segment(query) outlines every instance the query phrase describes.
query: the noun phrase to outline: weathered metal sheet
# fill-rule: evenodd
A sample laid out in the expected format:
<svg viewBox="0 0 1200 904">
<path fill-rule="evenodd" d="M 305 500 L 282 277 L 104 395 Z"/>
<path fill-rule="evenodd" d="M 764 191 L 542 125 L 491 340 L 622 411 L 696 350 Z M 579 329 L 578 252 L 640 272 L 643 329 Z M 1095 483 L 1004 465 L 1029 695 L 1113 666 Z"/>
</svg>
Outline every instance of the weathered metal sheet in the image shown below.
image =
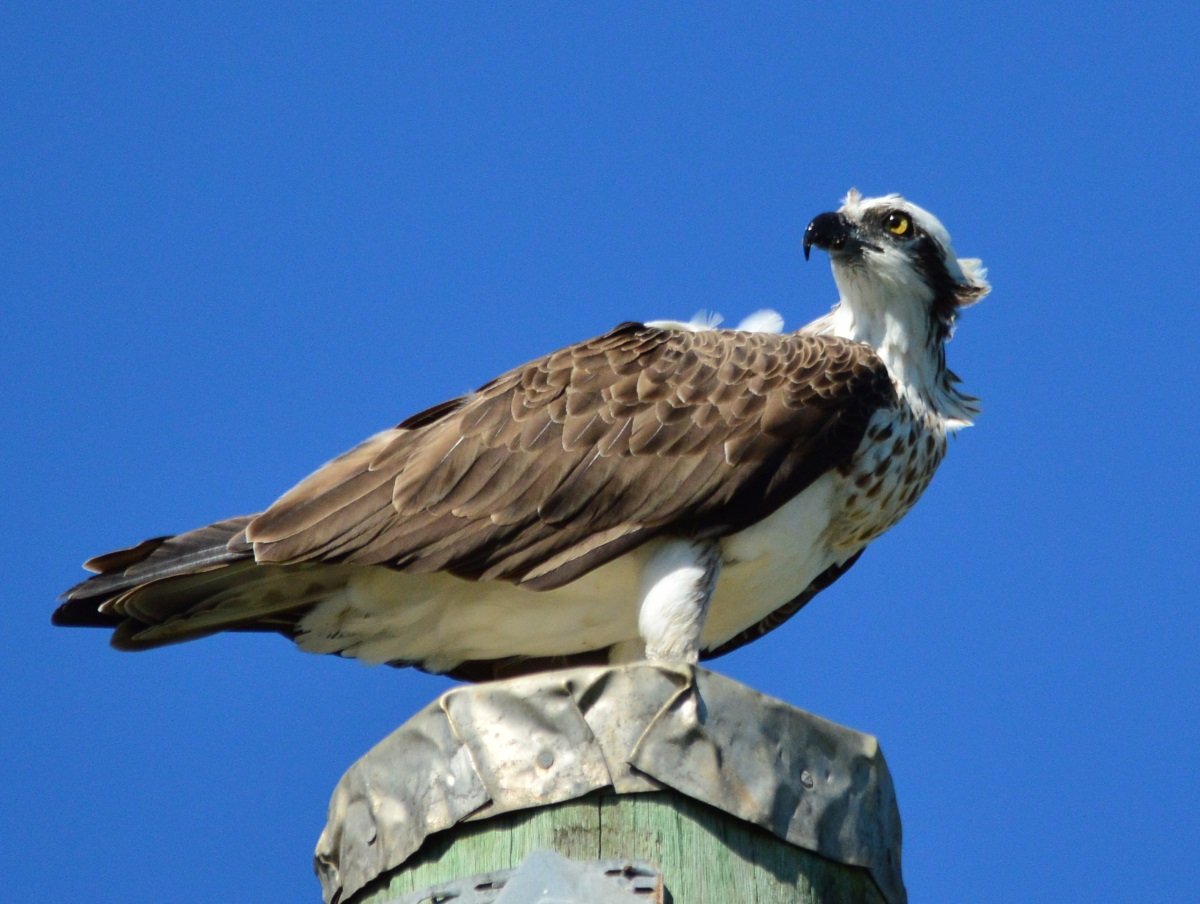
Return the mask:
<svg viewBox="0 0 1200 904">
<path fill-rule="evenodd" d="M 576 861 L 549 850 L 538 850 L 528 855 L 518 868 L 493 872 L 432 886 L 396 899 L 394 904 L 535 904 L 544 901 L 548 904 L 663 904 L 663 878 L 648 862 L 624 860 Z"/>
<path fill-rule="evenodd" d="M 889 902 L 905 902 L 900 866 L 900 821 L 891 780 L 876 739 L 811 715 L 716 674 L 700 669 L 641 663 L 624 666 L 565 670 L 452 689 L 382 741 L 347 772 L 335 790 L 315 858 L 327 901 L 351 896 L 376 876 L 400 866 L 429 835 L 463 821 L 573 799 L 603 787 L 626 793 L 670 788 L 768 830 L 776 836 L 838 862 L 867 868 Z"/>
</svg>

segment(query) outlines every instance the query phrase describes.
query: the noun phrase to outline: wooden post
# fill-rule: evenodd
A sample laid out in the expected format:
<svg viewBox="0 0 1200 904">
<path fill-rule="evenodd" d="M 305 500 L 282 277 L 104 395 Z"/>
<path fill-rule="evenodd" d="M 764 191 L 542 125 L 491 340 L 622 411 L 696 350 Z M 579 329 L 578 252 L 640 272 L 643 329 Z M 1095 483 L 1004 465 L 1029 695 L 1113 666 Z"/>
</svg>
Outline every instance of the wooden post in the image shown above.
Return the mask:
<svg viewBox="0 0 1200 904">
<path fill-rule="evenodd" d="M 897 904 L 906 900 L 899 868 L 899 818 L 885 764 L 873 739 L 809 715 L 708 672 L 641 664 L 616 668 L 572 670 L 456 689 L 429 706 L 352 767 L 337 789 L 316 858 L 327 900 L 346 904 L 433 901 L 419 892 L 494 871 L 517 869 L 530 853 L 549 849 L 575 861 L 644 860 L 661 874 L 665 900 L 678 904 L 727 904 L 732 901 Z"/>
<path fill-rule="evenodd" d="M 433 886 L 502 869 L 515 869 L 530 852 L 548 848 L 577 860 L 636 858 L 655 864 L 674 904 L 750 901 L 760 904 L 831 904 L 845 902 L 885 904 L 880 891 L 864 868 L 839 864 L 778 839 L 767 832 L 709 806 L 669 792 L 630 795 L 600 793 L 577 800 L 499 816 L 484 822 L 463 824 L 430 837 L 420 851 L 398 869 L 377 879 L 345 904 L 384 904 Z"/>
</svg>

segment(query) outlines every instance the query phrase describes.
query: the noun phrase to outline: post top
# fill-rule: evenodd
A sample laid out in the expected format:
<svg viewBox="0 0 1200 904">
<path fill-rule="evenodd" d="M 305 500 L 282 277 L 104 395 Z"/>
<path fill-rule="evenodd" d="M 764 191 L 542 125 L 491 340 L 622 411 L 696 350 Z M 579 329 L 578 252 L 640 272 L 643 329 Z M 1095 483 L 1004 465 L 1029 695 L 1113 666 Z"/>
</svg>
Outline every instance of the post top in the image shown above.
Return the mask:
<svg viewBox="0 0 1200 904">
<path fill-rule="evenodd" d="M 607 787 L 621 794 L 671 789 L 754 824 L 791 843 L 841 863 L 867 868 L 889 904 L 902 904 L 906 899 L 900 871 L 900 819 L 890 776 L 875 738 L 826 721 L 705 669 L 636 662 L 622 666 L 570 669 L 451 689 L 413 716 L 348 769 L 335 789 L 315 859 L 326 903 L 347 899 L 379 875 L 401 866 L 430 835 L 464 821 L 570 800 Z"/>
</svg>

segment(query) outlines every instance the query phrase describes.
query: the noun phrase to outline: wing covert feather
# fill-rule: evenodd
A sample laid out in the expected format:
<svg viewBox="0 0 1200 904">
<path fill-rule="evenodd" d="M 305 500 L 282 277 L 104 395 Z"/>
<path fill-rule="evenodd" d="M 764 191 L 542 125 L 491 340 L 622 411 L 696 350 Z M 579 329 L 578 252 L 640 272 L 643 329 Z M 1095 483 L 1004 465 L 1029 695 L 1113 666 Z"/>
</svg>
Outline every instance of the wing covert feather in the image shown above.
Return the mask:
<svg viewBox="0 0 1200 904">
<path fill-rule="evenodd" d="M 423 571 L 446 569 L 463 577 L 504 579 L 540 587 L 559 586 L 656 535 L 717 536 L 744 528 L 776 508 L 825 471 L 850 458 L 873 411 L 896 400 L 885 366 L 867 346 L 832 337 L 720 331 L 689 332 L 625 324 L 608 333 L 554 353 L 502 375 L 469 395 L 430 409 L 360 445 L 310 476 L 251 522 L 246 532 L 260 562 L 346 561 Z"/>
</svg>

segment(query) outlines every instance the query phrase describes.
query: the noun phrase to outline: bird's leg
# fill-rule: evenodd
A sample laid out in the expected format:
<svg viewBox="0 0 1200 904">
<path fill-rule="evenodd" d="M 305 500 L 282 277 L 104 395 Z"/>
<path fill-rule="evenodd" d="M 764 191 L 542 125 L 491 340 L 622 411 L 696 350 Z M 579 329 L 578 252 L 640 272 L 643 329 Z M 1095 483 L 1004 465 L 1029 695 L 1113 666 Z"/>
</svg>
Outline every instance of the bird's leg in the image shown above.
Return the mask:
<svg viewBox="0 0 1200 904">
<path fill-rule="evenodd" d="M 645 644 L 646 660 L 695 664 L 699 658 L 701 635 L 710 599 L 715 588 L 721 564 L 720 549 L 716 541 L 672 539 L 666 541 L 651 553 L 642 574 L 638 621 L 639 632 Z"/>
</svg>

